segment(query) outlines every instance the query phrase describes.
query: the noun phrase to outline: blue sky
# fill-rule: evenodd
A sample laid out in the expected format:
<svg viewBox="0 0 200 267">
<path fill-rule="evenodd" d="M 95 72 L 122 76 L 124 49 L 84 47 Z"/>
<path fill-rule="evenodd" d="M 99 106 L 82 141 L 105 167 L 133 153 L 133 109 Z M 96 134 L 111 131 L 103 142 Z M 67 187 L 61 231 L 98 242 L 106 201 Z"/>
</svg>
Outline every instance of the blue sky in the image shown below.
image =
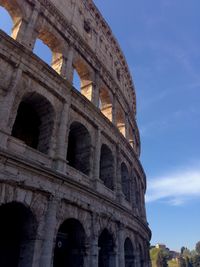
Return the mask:
<svg viewBox="0 0 200 267">
<path fill-rule="evenodd" d="M 200 0 L 155 0 L 151 1 L 145 0 L 115 0 L 111 1 L 95 0 L 96 4 L 108 22 L 119 42 L 128 62 L 136 88 L 137 102 L 137 119 L 141 135 L 142 149 L 141 160 L 146 172 L 148 188 L 146 198 L 147 215 L 149 224 L 153 234 L 151 243 L 164 243 L 172 249 L 179 250 L 183 245 L 192 249 L 200 238 L 200 152 L 200 60 L 200 32 L 199 28 L 200 22 L 199 9 L 200 11 Z M 0 11 L 0 27 L 9 28 L 9 23 Z"/>
<path fill-rule="evenodd" d="M 151 243 L 164 243 L 172 249 L 179 250 L 182 245 L 186 246 L 192 249 L 200 238 L 200 143 L 200 48 L 200 33 L 199 29 L 200 21 L 199 11 L 200 7 L 200 0 L 156 0 L 152 1 L 142 0 L 110 1 L 94 0 L 111 27 L 121 46 L 127 59 L 136 86 L 137 104 L 137 119 L 141 135 L 142 149 L 141 160 L 146 171 L 148 187 L 146 199 L 147 215 L 149 224 L 153 234 Z"/>
</svg>

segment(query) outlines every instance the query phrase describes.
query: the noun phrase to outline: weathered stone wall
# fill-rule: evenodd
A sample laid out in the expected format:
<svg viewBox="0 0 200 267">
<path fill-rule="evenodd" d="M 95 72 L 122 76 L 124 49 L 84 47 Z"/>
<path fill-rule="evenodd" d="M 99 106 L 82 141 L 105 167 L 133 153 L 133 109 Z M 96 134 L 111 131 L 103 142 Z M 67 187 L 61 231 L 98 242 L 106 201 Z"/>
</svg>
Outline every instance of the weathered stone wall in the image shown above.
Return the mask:
<svg viewBox="0 0 200 267">
<path fill-rule="evenodd" d="M 56 267 L 55 258 L 58 237 L 63 235 L 64 223 L 73 219 L 81 224 L 84 230 L 84 251 L 80 252 L 83 262 L 73 266 L 100 267 L 99 259 L 103 250 L 100 239 L 101 233 L 110 233 L 104 238 L 112 241 L 107 257 L 109 262 L 108 267 L 149 266 L 148 245 L 150 237 L 150 231 L 147 225 L 144 202 L 144 196 L 146 189 L 146 178 L 139 160 L 140 148 L 139 134 L 135 118 L 135 97 L 129 72 L 123 55 L 110 29 L 99 12 L 91 1 L 57 1 L 37 0 L 33 1 L 19 0 L 0 0 L 0 4 L 9 12 L 13 20 L 12 38 L 0 30 L 0 213 L 7 209 L 15 209 L 14 203 L 21 203 L 17 208 L 24 219 L 26 228 L 33 216 L 35 229 L 34 238 L 22 228 L 25 241 L 31 248 L 28 253 L 18 239 L 20 266 Z M 52 65 L 48 66 L 32 52 L 37 38 L 41 39 L 51 49 L 53 56 Z M 34 146 L 32 133 L 23 123 L 25 115 L 32 118 L 31 127 L 35 124 L 34 118 L 38 117 L 38 123 L 34 129 L 37 136 Z M 81 93 L 72 86 L 72 79 L 75 68 L 81 79 Z M 21 103 L 25 103 L 27 108 L 21 115 L 19 108 Z M 133 245 L 132 254 L 130 247 L 126 249 L 125 243 Z M 25 209 L 29 210 L 31 214 L 27 220 Z M 112 57 L 105 55 L 105 50 L 109 52 Z M 3 260 L 0 255 L 0 266 Z M 124 260 L 129 257 L 130 263 Z M 31 242 L 33 238 L 34 250 Z"/>
</svg>

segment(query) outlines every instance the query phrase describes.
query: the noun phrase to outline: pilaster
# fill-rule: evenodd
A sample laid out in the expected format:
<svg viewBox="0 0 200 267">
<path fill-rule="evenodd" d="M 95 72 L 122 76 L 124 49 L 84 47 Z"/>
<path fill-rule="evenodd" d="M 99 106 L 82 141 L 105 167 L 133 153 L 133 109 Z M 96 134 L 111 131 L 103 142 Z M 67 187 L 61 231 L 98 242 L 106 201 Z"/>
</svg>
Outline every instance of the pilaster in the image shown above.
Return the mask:
<svg viewBox="0 0 200 267">
<path fill-rule="evenodd" d="M 50 267 L 52 262 L 53 256 L 54 241 L 55 237 L 56 221 L 57 210 L 59 202 L 59 201 L 57 198 L 53 197 L 53 198 L 49 200 L 48 209 L 46 215 L 46 221 L 44 227 L 45 227 L 44 231 L 43 246 L 42 244 L 40 263 L 40 267 Z"/>
</svg>

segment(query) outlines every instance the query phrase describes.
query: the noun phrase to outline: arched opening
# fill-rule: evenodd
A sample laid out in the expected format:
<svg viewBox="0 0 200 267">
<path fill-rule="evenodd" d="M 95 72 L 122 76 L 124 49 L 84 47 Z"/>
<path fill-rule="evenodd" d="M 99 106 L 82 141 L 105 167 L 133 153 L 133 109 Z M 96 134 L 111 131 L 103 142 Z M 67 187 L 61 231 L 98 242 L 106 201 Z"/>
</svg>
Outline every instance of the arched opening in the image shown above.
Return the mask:
<svg viewBox="0 0 200 267">
<path fill-rule="evenodd" d="M 117 127 L 119 130 L 123 135 L 124 136 L 126 135 L 125 122 L 125 114 L 122 109 L 120 105 L 118 103 L 117 107 L 116 118 L 116 123 Z"/>
<path fill-rule="evenodd" d="M 57 72 L 60 74 L 61 72 L 62 67 L 63 63 L 62 46 L 61 43 L 52 33 L 45 29 L 46 30 L 40 30 L 36 40 L 33 52 L 49 65 Z"/>
<path fill-rule="evenodd" d="M 50 145 L 50 141 L 52 134 L 53 127 L 54 121 L 54 111 L 52 106 L 48 100 L 42 96 L 36 93 L 31 93 L 26 95 L 25 95 L 20 104 L 18 108 L 17 115 L 13 127 L 12 132 L 12 136 L 13 136 L 23 141 L 27 145 L 33 148 L 38 150 L 43 153 L 48 153 Z"/>
<path fill-rule="evenodd" d="M 129 128 L 129 142 L 132 147 L 135 148 L 135 143 L 134 136 L 134 132 L 130 126 Z"/>
<path fill-rule="evenodd" d="M 34 49 L 33 52 L 46 63 L 50 66 L 51 66 L 52 58 L 52 53 L 51 49 L 42 41 L 43 40 L 37 39 L 35 43 Z"/>
<path fill-rule="evenodd" d="M 101 89 L 100 87 L 99 98 L 99 107 L 102 113 L 111 121 L 112 121 L 112 104 L 111 97 L 110 97 L 108 89 L 106 87 L 102 87 Z"/>
<path fill-rule="evenodd" d="M 85 126 L 84 127 L 81 123 L 75 122 L 73 122 L 70 127 L 70 129 L 68 139 L 68 143 L 67 160 L 70 166 L 71 166 L 87 175 L 89 175 L 90 171 L 90 167 L 91 147 L 91 138 L 89 133 Z"/>
<path fill-rule="evenodd" d="M 9 35 L 11 35 L 12 31 L 13 23 L 13 21 L 10 15 L 5 8 L 4 8 L 0 6 L 0 29 L 2 30 Z"/>
<path fill-rule="evenodd" d="M 22 19 L 22 14 L 20 9 L 16 2 L 17 1 L 5 0 L 0 0 L 0 28 L 4 31 L 14 39 L 18 38 L 17 37 L 18 32 L 21 25 Z"/>
<path fill-rule="evenodd" d="M 13 202 L 0 206 L 0 219 L 1 217 L 0 224 L 0 266 L 3 267 L 31 267 L 32 263 L 34 248 L 34 243 L 36 232 L 36 222 L 34 217 L 30 210 L 20 203 Z"/>
<path fill-rule="evenodd" d="M 124 164 L 126 163 L 122 163 L 121 166 L 121 177 L 122 191 L 124 195 L 126 200 L 129 201 L 130 201 L 130 180 L 128 170 L 126 165 Z"/>
<path fill-rule="evenodd" d="M 78 220 L 74 219 L 68 219 L 61 225 L 58 231 L 54 253 L 54 261 L 53 266 L 56 267 L 83 267 L 84 265 L 84 261 L 86 246 L 86 238 L 84 229 L 82 225 Z"/>
<path fill-rule="evenodd" d="M 112 235 L 108 232 L 107 228 L 106 230 L 105 228 L 99 237 L 98 242 L 99 252 L 98 263 L 98 267 L 115 267 L 115 260 L 114 245 L 114 241 Z"/>
<path fill-rule="evenodd" d="M 135 262 L 134 255 L 134 251 L 132 243 L 130 239 L 128 238 L 126 238 L 124 245 L 124 251 L 125 263 L 125 267 L 134 267 L 134 260 Z"/>
<path fill-rule="evenodd" d="M 103 182 L 105 186 L 112 190 L 114 189 L 113 179 L 114 175 L 114 159 L 111 151 L 108 147 L 107 145 L 103 144 L 101 148 L 100 163 L 100 178 Z"/>
<path fill-rule="evenodd" d="M 79 76 L 76 70 L 77 69 L 74 69 L 73 76 L 73 85 L 76 89 L 78 91 L 81 93 L 81 81 Z"/>
<path fill-rule="evenodd" d="M 93 81 L 92 83 L 91 71 L 90 73 L 89 68 L 83 61 L 84 60 L 78 60 L 73 63 L 74 71 L 74 76 L 79 82 L 80 83 L 75 85 L 80 87 L 76 88 L 77 90 L 89 100 L 91 101 L 92 99 Z"/>
</svg>

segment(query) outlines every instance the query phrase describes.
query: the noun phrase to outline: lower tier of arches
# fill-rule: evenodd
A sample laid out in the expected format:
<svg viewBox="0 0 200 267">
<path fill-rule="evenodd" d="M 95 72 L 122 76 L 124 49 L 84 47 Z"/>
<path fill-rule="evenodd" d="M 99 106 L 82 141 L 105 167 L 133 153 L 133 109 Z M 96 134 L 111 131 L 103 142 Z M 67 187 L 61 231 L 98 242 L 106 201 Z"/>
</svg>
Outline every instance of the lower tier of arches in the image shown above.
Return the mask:
<svg viewBox="0 0 200 267">
<path fill-rule="evenodd" d="M 68 267 L 149 267 L 148 241 L 142 238 L 142 233 L 132 231 L 125 226 L 123 222 L 119 222 L 111 221 L 109 216 L 104 215 L 91 214 L 70 204 L 64 203 L 56 197 L 47 197 L 41 196 L 39 192 L 29 192 L 10 185 L 0 184 L 1 199 L 0 206 L 0 266 L 5 267 L 43 267 Z M 8 195 L 10 191 L 11 195 Z"/>
</svg>

